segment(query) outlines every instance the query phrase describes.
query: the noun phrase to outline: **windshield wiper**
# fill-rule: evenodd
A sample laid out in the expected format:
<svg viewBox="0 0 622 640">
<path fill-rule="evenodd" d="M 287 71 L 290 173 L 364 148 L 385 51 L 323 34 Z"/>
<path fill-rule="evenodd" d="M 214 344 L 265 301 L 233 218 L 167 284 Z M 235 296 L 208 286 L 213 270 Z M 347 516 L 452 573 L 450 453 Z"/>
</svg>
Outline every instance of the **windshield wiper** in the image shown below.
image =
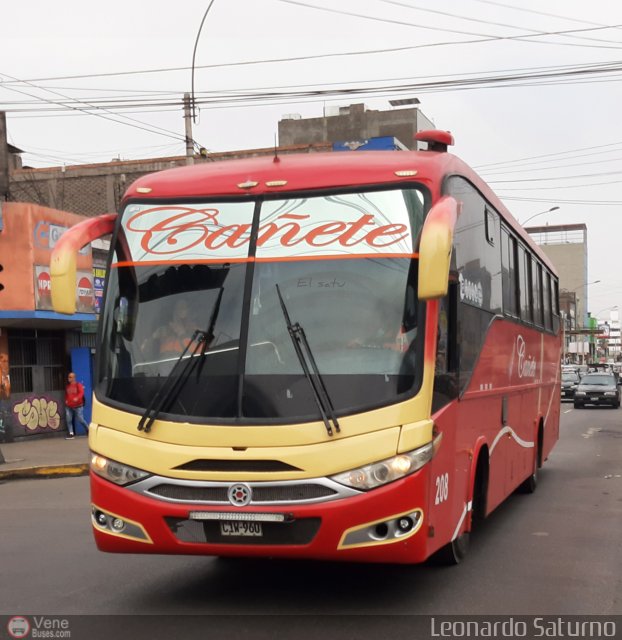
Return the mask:
<svg viewBox="0 0 622 640">
<path fill-rule="evenodd" d="M 315 360 L 303 328 L 298 322 L 292 325 L 289 314 L 277 283 L 276 288 L 286 325 L 297 356 L 306 378 L 311 386 L 314 398 L 327 431 L 328 435 L 333 436 L 333 427 L 336 432 L 340 433 L 340 427 L 334 412 L 334 408 Z M 310 363 L 313 374 L 309 368 Z"/>
<path fill-rule="evenodd" d="M 215 338 L 214 329 L 219 311 L 224 289 L 221 286 L 219 294 L 213 309 L 207 331 L 195 330 L 186 346 L 174 364 L 162 387 L 155 393 L 138 423 L 137 429 L 146 433 L 150 432 L 152 425 L 161 413 L 170 408 L 198 363 L 201 363 L 197 371 L 198 378 L 205 360 L 206 351 L 210 348 Z"/>
</svg>

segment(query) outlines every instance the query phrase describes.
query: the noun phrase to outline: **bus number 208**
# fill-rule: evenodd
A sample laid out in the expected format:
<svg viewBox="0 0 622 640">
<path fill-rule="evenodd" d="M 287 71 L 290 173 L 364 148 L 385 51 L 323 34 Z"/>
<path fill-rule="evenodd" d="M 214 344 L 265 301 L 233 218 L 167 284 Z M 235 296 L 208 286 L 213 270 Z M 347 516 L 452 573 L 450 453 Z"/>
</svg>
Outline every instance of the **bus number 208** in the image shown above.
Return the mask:
<svg viewBox="0 0 622 640">
<path fill-rule="evenodd" d="M 435 506 L 447 500 L 448 496 L 448 484 L 449 482 L 448 473 L 436 477 L 435 481 L 436 487 L 436 491 Z"/>
</svg>

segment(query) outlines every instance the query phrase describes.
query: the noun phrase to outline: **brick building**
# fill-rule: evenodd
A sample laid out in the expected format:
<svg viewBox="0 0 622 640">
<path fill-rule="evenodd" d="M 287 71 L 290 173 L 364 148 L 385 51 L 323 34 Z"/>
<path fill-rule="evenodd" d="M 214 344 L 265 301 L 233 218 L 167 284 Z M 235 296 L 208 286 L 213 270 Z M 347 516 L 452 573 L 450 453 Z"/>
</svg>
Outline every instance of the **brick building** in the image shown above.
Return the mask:
<svg viewBox="0 0 622 640">
<path fill-rule="evenodd" d="M 30 202 L 53 208 L 76 213 L 87 216 L 93 216 L 116 211 L 125 190 L 132 182 L 144 175 L 158 171 L 186 165 L 189 159 L 182 156 L 141 160 L 115 161 L 104 163 L 33 169 L 26 167 L 15 169 L 10 173 L 9 186 L 9 200 L 17 202 Z M 258 149 L 210 154 L 207 158 L 197 157 L 191 160 L 195 163 L 275 154 L 274 148 Z M 332 151 L 332 146 L 327 143 L 295 145 L 278 148 L 278 154 Z"/>
</svg>

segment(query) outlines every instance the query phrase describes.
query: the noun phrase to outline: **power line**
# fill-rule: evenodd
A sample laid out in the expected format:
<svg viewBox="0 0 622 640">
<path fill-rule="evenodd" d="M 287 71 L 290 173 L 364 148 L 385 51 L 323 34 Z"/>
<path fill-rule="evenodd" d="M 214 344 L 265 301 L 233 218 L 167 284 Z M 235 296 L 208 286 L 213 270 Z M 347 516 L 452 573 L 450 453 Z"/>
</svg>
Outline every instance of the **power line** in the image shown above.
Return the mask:
<svg viewBox="0 0 622 640">
<path fill-rule="evenodd" d="M 589 188 L 597 186 L 603 186 L 622 183 L 622 180 L 613 180 L 615 181 L 610 181 L 586 184 L 576 184 L 552 186 L 548 187 L 518 188 L 502 187 L 503 190 L 508 191 L 530 191 L 553 190 L 559 190 L 561 189 L 566 190 L 572 188 Z M 568 179 L 572 179 L 570 176 Z"/>
<path fill-rule="evenodd" d="M 412 27 L 421 29 L 481 37 L 483 39 L 475 42 L 482 42 L 498 40 L 524 40 L 530 42 L 537 42 L 542 44 L 541 40 L 533 40 L 541 36 L 558 35 L 564 35 L 592 31 L 607 30 L 613 28 L 618 28 L 622 25 L 611 25 L 603 27 L 594 27 L 581 29 L 544 32 L 530 35 L 510 36 L 493 36 L 486 34 L 477 33 L 460 30 L 424 25 L 387 18 L 382 18 L 331 8 L 318 6 L 297 0 L 276 0 L 283 3 L 295 5 L 336 14 L 359 18 L 373 21 Z M 543 44 L 552 44 L 566 46 L 618 49 L 622 47 L 605 47 L 597 45 L 582 45 L 574 43 L 547 42 Z M 462 42 L 455 42 L 452 44 L 465 44 Z M 473 41 L 466 41 L 470 44 Z"/>
<path fill-rule="evenodd" d="M 581 205 L 608 206 L 617 206 L 622 205 L 622 200 L 598 200 L 564 199 L 557 198 L 553 199 L 539 198 L 534 198 L 515 196 L 500 196 L 497 191 L 497 195 L 503 200 L 508 200 L 522 202 L 533 202 L 546 204 L 557 203 Z"/>
<path fill-rule="evenodd" d="M 9 90 L 36 98 L 40 99 L 41 101 L 53 104 L 60 105 L 66 109 L 75 110 L 119 124 L 122 124 L 153 133 L 176 139 L 184 139 L 178 135 L 167 132 L 159 127 L 147 128 L 149 125 L 141 126 L 120 120 L 76 106 L 66 105 L 57 101 L 40 97 L 33 94 L 22 91 L 13 87 L 5 87 Z M 39 87 L 28 81 L 21 81 L 5 73 L 1 74 L 19 82 L 23 82 L 38 89 L 41 89 L 49 92 L 55 94 L 56 92 Z M 86 104 L 68 97 L 61 94 L 56 94 L 80 104 Z M 107 110 L 100 107 L 96 107 L 87 104 L 86 106 L 96 109 Z M 120 116 L 131 120 L 135 120 L 126 116 Z M 143 125 L 146 123 L 140 123 Z"/>
<path fill-rule="evenodd" d="M 525 78 L 524 72 L 533 72 L 549 73 L 546 80 L 551 82 L 553 72 L 571 71 L 576 72 L 586 69 L 591 69 L 604 74 L 622 71 L 622 62 L 593 63 L 577 65 L 554 65 L 534 67 L 513 68 L 504 70 L 486 71 L 475 73 L 462 73 L 426 76 L 421 76 L 420 80 L 437 78 L 462 80 L 464 81 L 494 79 L 500 76 L 491 74 L 513 74 L 508 78 Z M 201 91 L 196 93 L 205 97 L 222 97 L 230 96 L 237 97 L 249 94 L 255 95 L 261 91 L 287 90 L 314 87 L 323 87 L 353 85 L 358 81 L 353 81 L 288 85 L 276 85 L 235 89 L 227 89 L 215 91 Z M 126 102 L 130 105 L 136 104 L 137 97 L 120 95 L 111 97 L 93 97 L 84 99 L 94 105 L 106 105 Z M 394 78 L 374 78 L 362 81 L 366 84 L 382 82 L 397 82 L 412 79 L 405 76 Z M 163 104 L 177 104 L 177 102 L 162 102 L 163 98 L 152 96 L 143 98 L 141 104 L 147 105 L 156 102 Z M 37 104 L 38 100 L 24 100 L 20 101 L 6 101 L 4 105 L 24 105 Z M 158 92 L 160 96 L 181 96 L 185 90 Z M 61 87 L 52 87 L 59 90 Z"/>
<path fill-rule="evenodd" d="M 398 47 L 342 52 L 262 59 L 203 65 L 197 65 L 195 69 L 220 69 L 243 66 L 250 66 L 266 64 L 275 64 L 332 58 L 405 52 L 425 48 L 471 44 L 501 40 L 508 40 L 533 37 L 531 36 L 496 36 L 470 41 L 455 41 L 428 43 Z M 190 71 L 190 65 L 180 67 L 165 67 L 136 70 L 54 76 L 30 78 L 19 82 L 46 82 L 60 80 L 85 79 L 164 73 Z M 543 32 L 542 36 L 563 35 L 595 30 L 616 29 L 621 25 L 600 26 L 595 29 L 580 29 L 550 32 Z M 0 87 L 15 84 L 12 82 L 0 82 Z M 378 18 L 366 17 L 373 20 L 381 20 Z M 606 47 L 618 49 L 622 48 L 622 47 Z M 415 27 L 420 25 L 408 24 Z M 547 44 L 561 44 L 548 42 Z M 325 12 L 330 10 L 324 7 Z M 285 0 L 278 0 L 285 3 Z"/>
<path fill-rule="evenodd" d="M 412 5 L 396 0 L 377 0 L 380 2 L 403 7 L 418 11 L 440 15 L 466 21 L 495 26 L 507 27 L 525 31 L 530 31 L 534 34 L 543 35 L 547 34 L 540 30 L 515 25 L 506 23 L 501 23 L 457 14 L 450 12 L 427 8 Z M 620 42 L 615 40 L 606 40 L 568 34 L 564 34 L 564 37 L 568 37 L 599 42 L 606 42 L 620 44 Z M 584 23 L 587 24 L 594 24 L 592 23 Z M 607 26 L 605 25 L 597 25 L 600 26 Z"/>
<path fill-rule="evenodd" d="M 622 174 L 622 171 L 613 171 L 609 172 L 604 172 L 588 174 L 580 174 L 563 176 L 519 179 L 507 180 L 486 180 L 489 184 L 512 183 L 520 183 L 527 182 L 531 183 L 536 182 L 549 182 L 555 180 L 560 180 L 581 178 L 600 177 Z"/>
<path fill-rule="evenodd" d="M 480 171 L 483 168 L 511 164 L 524 161 L 542 158 L 549 158 L 555 156 L 563 155 L 580 151 L 586 151 L 596 149 L 602 149 L 608 147 L 622 145 L 622 141 L 620 141 L 599 145 L 585 147 L 575 148 L 565 151 L 559 152 L 555 152 L 533 156 L 520 158 L 503 162 L 490 163 L 481 165 L 475 165 L 473 168 Z"/>
<path fill-rule="evenodd" d="M 584 166 L 594 164 L 599 164 L 613 162 L 618 162 L 622 161 L 622 157 L 617 157 L 615 158 L 611 158 L 599 160 L 594 160 L 586 162 L 567 164 L 554 164 L 553 166 L 545 167 L 530 167 L 507 171 L 502 171 L 490 173 L 484 172 L 479 172 L 488 176 L 487 180 L 492 176 L 499 176 L 520 173 L 538 172 L 554 170 L 564 168 L 568 168 L 580 166 Z"/>
<path fill-rule="evenodd" d="M 472 0 L 472 1 L 511 9 L 512 10 L 550 17 L 560 18 L 569 21 L 581 24 L 589 24 L 595 26 L 605 26 L 601 24 L 580 19 L 571 18 L 566 16 L 529 9 L 528 9 L 490 0 Z"/>
<path fill-rule="evenodd" d="M 557 70 L 549 70 L 481 77 L 473 77 L 425 82 L 377 86 L 341 87 L 322 89 L 303 89 L 295 91 L 245 91 L 231 92 L 221 95 L 215 92 L 208 97 L 195 101 L 201 105 L 214 105 L 218 104 L 231 105 L 241 101 L 245 104 L 261 102 L 273 103 L 274 101 L 295 98 L 299 101 L 303 99 L 324 99 L 330 96 L 364 96 L 391 95 L 407 92 L 428 92 L 432 91 L 483 88 L 519 82 L 523 86 L 548 82 L 552 79 L 584 77 L 622 72 L 622 63 L 615 62 L 602 65 L 581 66 L 576 68 L 565 68 Z M 149 107 L 166 107 L 175 106 L 179 102 L 167 100 L 136 100 L 132 101 L 104 101 L 107 110 Z M 83 112 L 90 112 L 91 108 L 83 107 L 77 108 L 66 102 L 62 103 L 46 100 L 57 106 L 44 108 L 28 108 L 7 110 L 8 113 L 21 113 L 47 111 L 63 111 L 76 109 Z M 95 111 L 101 108 L 102 101 L 90 106 Z M 170 136 L 179 140 L 179 136 Z M 85 104 L 82 100 L 77 104 Z M 27 93 L 31 97 L 38 97 Z"/>
</svg>

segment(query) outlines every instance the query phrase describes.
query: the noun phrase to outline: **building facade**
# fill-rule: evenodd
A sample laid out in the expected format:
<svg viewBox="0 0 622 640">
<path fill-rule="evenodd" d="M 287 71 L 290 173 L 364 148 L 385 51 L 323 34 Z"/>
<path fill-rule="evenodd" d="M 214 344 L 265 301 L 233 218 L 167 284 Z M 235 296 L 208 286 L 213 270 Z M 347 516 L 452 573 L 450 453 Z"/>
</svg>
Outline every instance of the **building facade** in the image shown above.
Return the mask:
<svg viewBox="0 0 622 640">
<path fill-rule="evenodd" d="M 407 149 L 416 150 L 415 135 L 418 131 L 435 128 L 432 122 L 417 107 L 388 110 L 370 110 L 363 104 L 353 104 L 346 107 L 338 107 L 326 108 L 322 117 L 302 118 L 296 114 L 285 115 L 278 123 L 279 144 L 284 146 L 319 143 L 336 143 L 363 144 L 367 140 L 374 138 L 389 137 L 395 138 Z"/>
<path fill-rule="evenodd" d="M 587 226 L 583 224 L 571 224 L 569 225 L 550 225 L 527 227 L 526 230 L 551 260 L 557 269 L 559 275 L 560 299 L 560 309 L 563 320 L 565 347 L 565 359 L 575 361 L 584 362 L 594 360 L 596 353 L 596 339 L 597 331 L 589 314 L 589 288 L 591 284 L 588 279 L 588 247 Z"/>
<path fill-rule="evenodd" d="M 17 437 L 58 432 L 64 429 L 64 388 L 67 371 L 72 367 L 70 353 L 75 347 L 90 351 L 94 336 L 83 332 L 84 323 L 95 324 L 95 289 L 92 254 L 89 246 L 78 257 L 75 291 L 77 313 L 69 317 L 52 311 L 51 296 L 50 259 L 52 250 L 63 232 L 84 218 L 75 214 L 29 204 L 0 202 L 0 375 L 0 440 L 9 441 Z"/>
</svg>

